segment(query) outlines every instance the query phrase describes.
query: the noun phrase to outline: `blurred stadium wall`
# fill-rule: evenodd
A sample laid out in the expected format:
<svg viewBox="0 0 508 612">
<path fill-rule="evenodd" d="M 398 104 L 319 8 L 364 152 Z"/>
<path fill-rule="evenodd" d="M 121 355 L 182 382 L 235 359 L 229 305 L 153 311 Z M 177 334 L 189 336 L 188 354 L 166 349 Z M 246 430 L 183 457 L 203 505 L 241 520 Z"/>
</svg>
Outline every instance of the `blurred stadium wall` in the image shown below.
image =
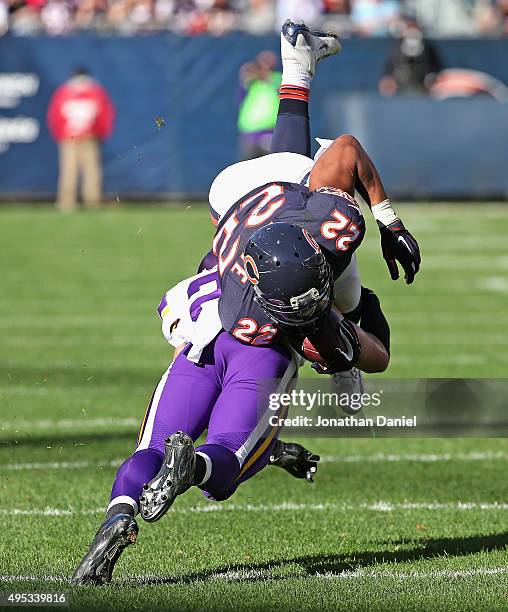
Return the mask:
<svg viewBox="0 0 508 612">
<path fill-rule="evenodd" d="M 238 159 L 236 126 L 238 70 L 242 63 L 252 58 L 262 49 L 278 50 L 278 37 L 232 34 L 222 37 L 187 37 L 166 34 L 123 38 L 88 35 L 69 37 L 0 37 L 0 198 L 4 200 L 53 199 L 57 176 L 57 150 L 47 131 L 45 116 L 50 95 L 70 74 L 77 65 L 85 65 L 110 92 L 118 112 L 115 132 L 104 148 L 105 191 L 112 198 L 204 198 L 216 173 Z M 390 193 L 399 198 L 503 198 L 508 192 L 507 156 L 508 152 L 508 103 L 483 98 L 455 99 L 440 102 L 427 98 L 381 98 L 376 91 L 392 41 L 388 39 L 347 39 L 343 54 L 336 60 L 322 63 L 312 94 L 312 124 L 314 135 L 330 138 L 347 131 L 361 139 L 381 169 Z M 434 41 L 445 66 L 481 70 L 508 84 L 508 40 L 451 40 Z"/>
</svg>

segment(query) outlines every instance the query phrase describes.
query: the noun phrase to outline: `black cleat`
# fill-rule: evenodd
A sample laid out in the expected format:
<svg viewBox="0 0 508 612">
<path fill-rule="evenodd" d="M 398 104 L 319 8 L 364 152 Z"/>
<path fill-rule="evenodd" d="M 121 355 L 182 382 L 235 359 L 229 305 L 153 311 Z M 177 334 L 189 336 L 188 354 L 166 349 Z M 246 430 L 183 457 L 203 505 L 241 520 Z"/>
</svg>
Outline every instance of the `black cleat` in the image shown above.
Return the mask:
<svg viewBox="0 0 508 612">
<path fill-rule="evenodd" d="M 272 455 L 269 460 L 269 465 L 273 465 L 284 469 L 293 476 L 300 479 L 305 478 L 308 482 L 313 482 L 313 478 L 316 473 L 320 456 L 312 453 L 306 449 L 301 445 L 294 443 L 288 443 L 278 440 Z"/>
<path fill-rule="evenodd" d="M 115 514 L 102 524 L 89 547 L 88 551 L 83 558 L 73 575 L 70 582 L 73 586 L 82 585 L 100 585 L 110 582 L 113 570 L 116 562 L 123 551 L 127 546 L 136 542 L 138 531 L 138 527 L 134 517 L 128 514 Z"/>
<path fill-rule="evenodd" d="M 149 483 L 144 485 L 142 494 L 140 498 L 140 512 L 143 519 L 148 522 L 154 522 L 160 519 L 170 508 L 177 496 L 185 492 L 193 483 L 196 465 L 195 451 L 192 440 L 185 432 L 176 432 L 167 438 L 165 445 L 165 455 L 159 472 Z"/>
</svg>

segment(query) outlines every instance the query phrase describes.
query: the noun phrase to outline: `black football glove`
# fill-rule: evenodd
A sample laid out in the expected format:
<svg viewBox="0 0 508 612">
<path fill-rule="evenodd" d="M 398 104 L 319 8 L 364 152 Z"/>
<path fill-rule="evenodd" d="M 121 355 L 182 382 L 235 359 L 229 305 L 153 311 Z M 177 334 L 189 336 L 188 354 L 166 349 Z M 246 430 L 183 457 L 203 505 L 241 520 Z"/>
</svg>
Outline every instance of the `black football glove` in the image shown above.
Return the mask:
<svg viewBox="0 0 508 612">
<path fill-rule="evenodd" d="M 381 238 L 381 245 L 383 256 L 387 264 L 392 280 L 397 280 L 399 276 L 397 261 L 400 263 L 404 270 L 406 283 L 411 284 L 420 267 L 421 259 L 418 243 L 405 227 L 400 219 L 397 219 L 385 227 L 378 221 Z"/>
<path fill-rule="evenodd" d="M 293 443 L 285 443 L 280 440 L 278 440 L 272 455 L 269 460 L 269 465 L 273 465 L 284 469 L 290 474 L 296 478 L 301 479 L 305 478 L 308 482 L 313 482 L 313 477 L 317 470 L 317 465 L 321 457 L 312 453 L 299 444 Z"/>
<path fill-rule="evenodd" d="M 343 349 L 338 346 L 334 349 L 333 356 L 326 355 L 326 366 L 316 362 L 312 363 L 312 368 L 319 374 L 333 374 L 351 369 L 359 359 L 361 351 L 361 345 L 354 325 L 350 320 L 343 318 L 338 325 L 336 331 L 338 343 L 345 348 Z"/>
</svg>

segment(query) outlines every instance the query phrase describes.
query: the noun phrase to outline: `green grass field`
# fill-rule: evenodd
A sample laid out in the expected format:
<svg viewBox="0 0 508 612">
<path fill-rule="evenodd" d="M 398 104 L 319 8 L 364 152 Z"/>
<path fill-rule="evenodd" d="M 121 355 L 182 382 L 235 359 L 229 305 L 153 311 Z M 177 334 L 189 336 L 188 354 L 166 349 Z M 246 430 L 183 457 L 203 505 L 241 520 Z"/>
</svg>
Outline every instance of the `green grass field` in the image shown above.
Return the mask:
<svg viewBox="0 0 508 612">
<path fill-rule="evenodd" d="M 137 545 L 127 550 L 117 566 L 111 586 L 71 588 L 66 583 L 101 521 L 117 465 L 132 452 L 136 430 L 154 385 L 171 357 L 154 310 L 167 287 L 193 272 L 213 233 L 203 206 L 187 208 L 135 208 L 62 216 L 47 207 L 1 210 L 0 385 L 0 513 L 3 527 L 0 539 L 0 591 L 68 592 L 72 608 L 101 609 L 446 610 L 508 609 L 508 484 L 508 442 L 504 439 L 314 439 L 301 441 L 325 457 L 314 485 L 302 483 L 273 468 L 266 469 L 223 504 L 208 503 L 195 489 L 182 496 L 164 519 L 153 525 L 142 524 Z M 359 256 L 363 281 L 380 295 L 392 328 L 391 377 L 507 377 L 508 216 L 503 205 L 401 205 L 402 216 L 422 244 L 423 268 L 413 287 L 391 281 L 379 252 L 377 230 L 371 225 Z"/>
</svg>

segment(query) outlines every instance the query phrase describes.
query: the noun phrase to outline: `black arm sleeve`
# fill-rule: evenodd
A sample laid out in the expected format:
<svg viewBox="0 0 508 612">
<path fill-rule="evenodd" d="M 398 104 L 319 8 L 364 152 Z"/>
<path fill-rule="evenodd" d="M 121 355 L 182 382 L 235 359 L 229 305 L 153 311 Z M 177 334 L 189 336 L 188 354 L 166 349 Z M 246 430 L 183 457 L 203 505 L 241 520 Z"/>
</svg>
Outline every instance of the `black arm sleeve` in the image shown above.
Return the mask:
<svg viewBox="0 0 508 612">
<path fill-rule="evenodd" d="M 384 346 L 388 353 L 390 353 L 390 328 L 387 320 L 382 312 L 379 299 L 375 293 L 368 288 L 362 287 L 361 294 L 361 317 L 360 328 L 376 337 Z"/>
</svg>

